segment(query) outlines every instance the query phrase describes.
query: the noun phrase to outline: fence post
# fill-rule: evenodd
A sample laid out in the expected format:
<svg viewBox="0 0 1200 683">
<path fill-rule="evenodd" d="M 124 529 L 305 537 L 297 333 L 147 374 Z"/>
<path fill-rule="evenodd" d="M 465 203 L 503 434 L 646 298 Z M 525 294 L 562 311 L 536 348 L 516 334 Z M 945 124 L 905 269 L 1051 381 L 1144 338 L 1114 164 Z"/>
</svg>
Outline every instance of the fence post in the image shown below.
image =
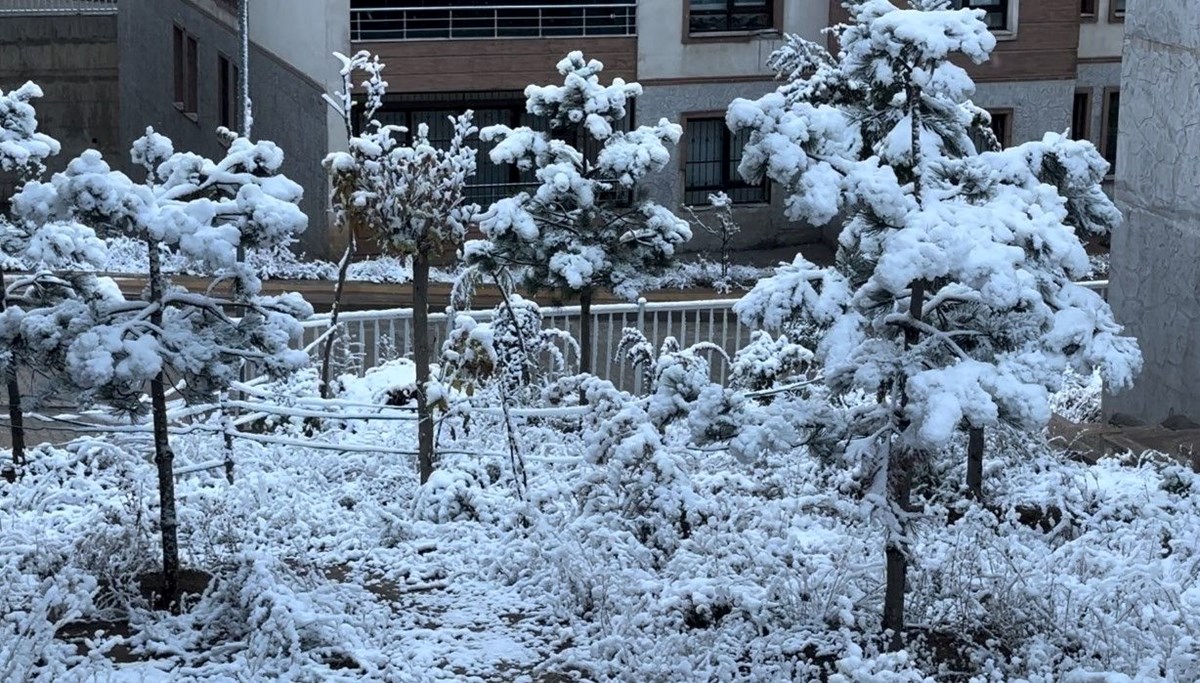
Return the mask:
<svg viewBox="0 0 1200 683">
<path fill-rule="evenodd" d="M 637 301 L 637 320 L 636 325 L 638 330 L 644 334 L 646 306 L 647 302 L 646 297 L 640 297 Z M 643 391 L 643 377 L 645 369 L 632 365 L 634 373 L 634 394 L 640 396 Z"/>
</svg>

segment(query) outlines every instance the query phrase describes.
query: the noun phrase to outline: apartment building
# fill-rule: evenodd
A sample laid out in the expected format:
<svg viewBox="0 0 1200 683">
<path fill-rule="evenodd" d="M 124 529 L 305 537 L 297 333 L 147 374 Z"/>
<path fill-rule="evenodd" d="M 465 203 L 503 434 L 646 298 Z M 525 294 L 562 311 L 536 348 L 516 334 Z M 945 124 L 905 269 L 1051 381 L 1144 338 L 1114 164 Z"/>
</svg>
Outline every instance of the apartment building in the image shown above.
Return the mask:
<svg viewBox="0 0 1200 683">
<path fill-rule="evenodd" d="M 326 181 L 319 162 L 328 151 L 345 146 L 343 127 L 320 97 L 341 85 L 334 53 L 370 50 L 386 62 L 391 91 L 381 118 L 396 124 L 430 123 L 434 138 L 448 134 L 445 115 L 473 108 L 478 124 L 543 125 L 524 111 L 522 91 L 527 84 L 556 82 L 555 63 L 572 49 L 606 64 L 606 76 L 640 81 L 645 90 L 632 109 L 630 126 L 669 118 L 685 127 L 675 164 L 647 189 L 653 198 L 669 206 L 693 205 L 702 213 L 709 194 L 724 190 L 733 200 L 743 230 L 734 243 L 744 259 L 766 262 L 789 257 L 799 245 L 830 241 L 830 233 L 786 220 L 780 194 L 770 186 L 747 186 L 735 172 L 745 140 L 725 129 L 722 116 L 732 98 L 761 96 L 775 86 L 764 62 L 788 32 L 823 41 L 822 28 L 845 17 L 837 0 L 250 0 L 251 49 L 249 83 L 254 106 L 254 136 L 277 141 L 289 157 L 284 170 L 306 188 L 305 208 L 313 222 L 300 248 L 310 256 L 327 258 L 339 252 L 341 239 L 331 227 L 326 214 Z M 984 10 L 999 43 L 991 62 L 968 67 L 978 84 L 976 102 L 992 111 L 997 136 L 1009 145 L 1068 128 L 1092 140 L 1114 161 L 1124 0 L 955 0 Z M 179 147 L 215 157 L 221 152 L 215 130 L 220 125 L 242 129 L 237 93 L 240 80 L 236 0 L 119 0 L 121 149 L 149 124 L 174 138 Z M 487 145 L 481 145 L 479 174 L 473 181 L 473 198 L 485 204 L 529 184 L 530 177 L 486 162 Z M 716 239 L 698 230 L 692 250 L 713 248 Z"/>
</svg>

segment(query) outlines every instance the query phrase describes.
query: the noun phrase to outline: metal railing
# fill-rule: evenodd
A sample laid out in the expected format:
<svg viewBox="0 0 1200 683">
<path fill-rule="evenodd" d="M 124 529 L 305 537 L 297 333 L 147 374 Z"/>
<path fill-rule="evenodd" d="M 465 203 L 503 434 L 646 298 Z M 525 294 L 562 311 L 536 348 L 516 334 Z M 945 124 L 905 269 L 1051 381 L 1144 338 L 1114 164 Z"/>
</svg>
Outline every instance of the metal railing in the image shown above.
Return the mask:
<svg viewBox="0 0 1200 683">
<path fill-rule="evenodd" d="M 671 302 L 647 302 L 643 299 L 637 303 L 593 305 L 590 310 L 592 329 L 591 359 L 594 374 L 613 383 L 620 389 L 637 393 L 641 391 L 642 375 L 616 353 L 626 327 L 639 329 L 657 350 L 668 336 L 675 337 L 684 347 L 707 341 L 721 348 L 731 359 L 750 337 L 750 330 L 738 322 L 731 308 L 739 299 L 729 299 Z M 409 355 L 412 351 L 412 309 L 342 312 L 339 317 L 343 343 L 357 359 L 356 368 L 360 375 L 368 369 L 388 360 Z M 541 307 L 543 327 L 565 330 L 578 340 L 581 331 L 579 306 Z M 330 321 L 328 314 L 321 314 L 304 322 L 303 345 L 309 348 L 329 331 Z M 435 354 L 439 354 L 451 321 L 444 312 L 429 315 L 431 346 Z M 729 371 L 728 362 L 720 354 L 708 353 L 713 381 L 724 383 Z M 1108 280 L 1078 282 L 1107 299 Z M 489 321 L 493 315 L 491 310 L 462 312 L 481 322 Z M 573 351 L 564 344 L 560 350 L 573 361 Z"/>
<path fill-rule="evenodd" d="M 9 15 L 79 14 L 110 14 L 118 12 L 118 0 L 0 0 L 0 14 Z"/>
<path fill-rule="evenodd" d="M 710 341 L 731 356 L 749 339 L 750 331 L 738 322 L 731 309 L 737 299 L 678 302 L 647 302 L 593 305 L 590 310 L 592 325 L 591 360 L 594 374 L 613 383 L 620 389 L 635 392 L 641 391 L 641 373 L 616 353 L 626 327 L 638 328 L 657 349 L 668 336 L 674 337 L 684 346 Z M 339 315 L 342 341 L 358 360 L 356 368 L 360 375 L 366 370 L 388 360 L 409 355 L 412 351 L 412 309 L 405 308 L 375 311 L 344 312 Z M 568 331 L 576 340 L 580 334 L 580 306 L 541 307 L 544 327 Z M 444 312 L 429 315 L 431 345 L 435 354 L 439 354 L 451 321 Z M 329 315 L 324 314 L 305 321 L 304 347 L 312 346 L 329 330 Z M 714 381 L 723 382 L 729 372 L 724 356 L 710 352 L 709 357 Z M 492 310 L 462 312 L 482 322 L 491 320 Z M 564 343 L 560 349 L 573 365 L 575 361 L 574 351 Z"/>
<path fill-rule="evenodd" d="M 636 1 L 530 5 L 451 5 L 424 7 L 351 8 L 351 41 L 380 41 L 549 37 L 603 37 L 636 35 Z"/>
</svg>

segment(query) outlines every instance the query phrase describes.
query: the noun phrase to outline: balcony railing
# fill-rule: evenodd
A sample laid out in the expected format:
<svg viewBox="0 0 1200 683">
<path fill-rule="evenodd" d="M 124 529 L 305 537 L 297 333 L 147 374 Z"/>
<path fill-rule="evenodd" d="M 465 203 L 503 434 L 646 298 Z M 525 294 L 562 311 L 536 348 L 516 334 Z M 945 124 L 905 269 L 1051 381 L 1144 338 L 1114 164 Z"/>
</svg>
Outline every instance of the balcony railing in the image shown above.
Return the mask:
<svg viewBox="0 0 1200 683">
<path fill-rule="evenodd" d="M 32 15 L 55 14 L 107 14 L 116 13 L 118 9 L 118 0 L 0 0 L 0 15 Z"/>
<path fill-rule="evenodd" d="M 380 41 L 549 37 L 599 37 L 636 35 L 636 0 L 627 0 L 623 2 L 580 2 L 576 4 L 502 5 L 459 5 L 368 8 L 351 8 L 351 41 Z"/>
</svg>

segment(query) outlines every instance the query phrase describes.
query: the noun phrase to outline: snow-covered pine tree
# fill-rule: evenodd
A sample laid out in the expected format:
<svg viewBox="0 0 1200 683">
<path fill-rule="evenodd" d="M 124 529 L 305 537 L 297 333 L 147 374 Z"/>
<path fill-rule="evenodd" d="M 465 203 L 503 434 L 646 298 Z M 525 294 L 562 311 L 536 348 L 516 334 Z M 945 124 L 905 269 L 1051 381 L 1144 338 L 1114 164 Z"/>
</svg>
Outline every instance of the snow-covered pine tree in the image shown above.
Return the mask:
<svg viewBox="0 0 1200 683">
<path fill-rule="evenodd" d="M 535 176 L 537 189 L 495 202 L 479 219 L 485 239 L 468 242 L 464 250 L 467 261 L 491 275 L 506 267 L 520 273 L 520 282 L 529 289 L 552 288 L 568 294 L 581 304 L 581 371 L 590 373 L 592 357 L 590 306 L 595 291 L 624 289 L 628 294 L 639 276 L 661 270 L 674 258 L 676 247 L 692 237 L 688 223 L 655 202 L 639 199 L 637 189 L 650 174 L 663 170 L 671 159 L 667 145 L 678 142 L 682 128 L 663 119 L 656 124 L 622 132 L 617 126 L 628 115 L 627 103 L 642 92 L 640 85 L 617 78 L 609 86 L 600 83 L 603 64 L 574 51 L 556 65 L 564 84 L 526 87 L 526 111 L 549 121 L 549 131 L 537 131 L 527 127 L 490 126 L 481 130 L 481 139 L 498 141 L 489 154 L 492 162 L 512 165 Z"/>
<path fill-rule="evenodd" d="M 887 529 L 884 624 L 897 648 L 903 641 L 907 541 L 916 509 L 910 501 L 913 468 L 922 460 L 944 448 L 961 426 L 1009 425 L 1022 430 L 1039 430 L 1050 419 L 1048 393 L 1059 387 L 1066 368 L 1088 373 L 1098 367 L 1111 391 L 1128 384 L 1141 365 L 1135 340 L 1123 336 L 1106 303 L 1096 293 L 1072 283 L 1089 271 L 1079 233 L 1108 231 L 1121 217 L 1099 187 L 1107 166 L 1092 145 L 1055 134 L 1007 150 L 976 153 L 969 134 L 987 125 L 988 115 L 968 101 L 975 87 L 964 70 L 950 61 L 955 53 L 982 63 L 996 44 L 977 10 L 950 10 L 945 0 L 914 0 L 903 10 L 886 0 L 847 0 L 850 22 L 836 29 L 841 51 L 834 57 L 818 45 L 793 37 L 770 61 L 785 83 L 757 101 L 736 100 L 726 118 L 733 130 L 752 130 L 740 170 L 749 182 L 769 178 L 784 187 L 789 217 L 821 225 L 841 215 L 845 220 L 835 267 L 819 268 L 800 257 L 751 291 L 735 309 L 744 323 L 807 340 L 816 353 L 826 389 L 836 400 L 868 395 L 875 400 L 845 410 L 846 464 L 865 474 L 864 494 Z"/>
<path fill-rule="evenodd" d="M 302 188 L 279 173 L 284 155 L 274 143 L 232 139 L 225 159 L 215 162 L 191 153 L 175 153 L 170 140 L 149 130 L 133 144 L 132 159 L 147 172 L 143 184 L 110 169 L 96 150 L 87 151 L 47 182 L 29 182 L 13 199 L 14 212 L 27 224 L 78 223 L 92 226 L 104 237 L 123 236 L 143 243 L 150 263 L 148 286 L 137 299 L 125 298 L 116 288 L 99 292 L 67 318 L 54 308 L 26 313 L 27 326 L 44 334 L 29 341 L 44 357 L 58 362 L 57 378 L 71 385 L 84 405 L 98 403 L 132 415 L 144 414 L 149 396 L 159 485 L 164 584 L 160 605 L 177 607 L 179 566 L 172 452 L 168 436 L 167 387 L 172 384 L 188 401 L 209 401 L 235 381 L 246 362 L 271 375 L 283 375 L 307 364 L 307 355 L 289 345 L 301 331 L 297 319 L 311 314 L 311 308 L 299 295 L 261 296 L 261 283 L 251 268 L 236 262 L 236 247 L 267 248 L 285 242 L 307 227 L 307 218 L 298 207 Z M 173 283 L 161 264 L 167 254 L 186 260 L 191 270 L 212 273 L 215 281 L 203 292 L 190 292 Z M 231 299 L 216 296 L 220 284 L 233 283 Z"/>
<path fill-rule="evenodd" d="M 43 161 L 60 152 L 60 144 L 53 138 L 37 131 L 38 124 L 32 100 L 43 96 L 41 89 L 31 81 L 7 93 L 0 89 L 0 173 L 15 175 L 21 183 L 41 174 L 45 171 Z M 16 476 L 16 470 L 24 464 L 24 434 L 22 400 L 17 377 L 16 338 L 10 336 L 5 352 L 0 355 L 0 370 L 6 383 L 12 463 L 11 468 L 3 467 L 3 476 L 10 481 Z M 24 251 L 29 240 L 0 214 L 0 248 L 4 262 L 0 267 L 0 275 L 24 267 Z M 4 295 L 0 297 L 0 316 L 4 316 L 6 332 L 13 329 L 14 317 L 6 313 L 9 304 L 6 281 Z"/>
<path fill-rule="evenodd" d="M 333 205 L 338 214 L 375 237 L 386 250 L 412 258 L 413 286 L 413 334 L 417 387 L 419 472 L 421 484 L 427 482 L 434 469 L 434 427 L 429 398 L 431 347 L 428 324 L 430 259 L 452 251 L 462 243 L 468 224 L 479 208 L 466 200 L 466 182 L 476 171 L 475 150 L 467 145 L 468 138 L 476 133 L 471 112 L 449 119 L 454 132 L 444 148 L 431 143 L 428 124 L 422 123 L 412 133 L 401 127 L 382 124 L 374 118 L 388 86 L 380 77 L 384 65 L 363 51 L 351 59 L 337 54 L 343 63 L 343 74 L 362 70 L 369 74 L 365 129 L 349 139 L 349 151 L 330 154 L 325 163 L 334 181 Z M 340 101 L 329 98 L 350 122 L 349 75 Z M 410 138 L 404 145 L 400 139 L 407 134 Z"/>
</svg>

